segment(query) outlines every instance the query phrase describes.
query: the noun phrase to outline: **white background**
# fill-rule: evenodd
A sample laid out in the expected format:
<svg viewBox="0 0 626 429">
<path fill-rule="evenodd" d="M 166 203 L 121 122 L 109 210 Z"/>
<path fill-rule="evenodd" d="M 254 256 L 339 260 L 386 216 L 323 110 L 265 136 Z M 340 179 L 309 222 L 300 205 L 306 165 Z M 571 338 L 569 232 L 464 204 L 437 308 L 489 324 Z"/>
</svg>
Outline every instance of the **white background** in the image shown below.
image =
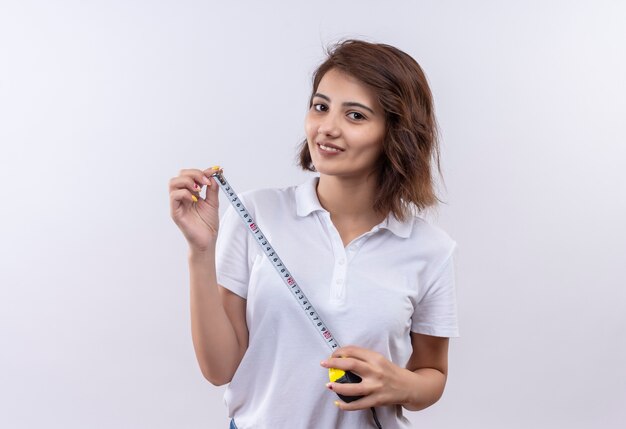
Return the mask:
<svg viewBox="0 0 626 429">
<path fill-rule="evenodd" d="M 622 1 L 317 1 L 313 2 L 89 1 L 0 1 L 0 286 L 0 428 L 226 428 L 227 416 L 222 401 L 223 390 L 205 382 L 195 362 L 189 328 L 186 243 L 169 217 L 167 182 L 182 168 L 222 165 L 235 190 L 291 185 L 307 177 L 294 165 L 295 149 L 301 139 L 312 71 L 323 58 L 323 46 L 340 38 L 355 37 L 393 44 L 413 55 L 425 69 L 433 89 L 441 131 L 446 203 L 433 219 L 459 241 L 458 284 L 462 337 L 451 342 L 449 382 L 443 400 L 428 410 L 408 415 L 416 428 L 618 428 L 626 421 L 626 55 L 626 4 Z"/>
</svg>

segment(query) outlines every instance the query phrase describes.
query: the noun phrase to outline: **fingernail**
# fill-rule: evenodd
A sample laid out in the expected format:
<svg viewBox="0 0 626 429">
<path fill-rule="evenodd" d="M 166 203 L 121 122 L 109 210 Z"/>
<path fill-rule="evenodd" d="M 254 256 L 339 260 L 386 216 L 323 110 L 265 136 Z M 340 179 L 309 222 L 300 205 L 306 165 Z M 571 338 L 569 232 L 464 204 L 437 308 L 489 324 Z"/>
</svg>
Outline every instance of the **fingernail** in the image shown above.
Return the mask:
<svg viewBox="0 0 626 429">
<path fill-rule="evenodd" d="M 339 407 L 340 404 L 339 401 L 334 401 L 334 405 L 338 407 Z"/>
<path fill-rule="evenodd" d="M 210 168 L 215 171 L 220 170 L 221 167 L 219 166 L 214 166 Z"/>
<path fill-rule="evenodd" d="M 192 195 L 192 199 L 194 203 L 197 202 L 198 202 L 198 198 L 194 195 Z"/>
<path fill-rule="evenodd" d="M 333 390 L 332 384 L 331 383 L 327 383 L 326 386 L 328 389 Z"/>
<path fill-rule="evenodd" d="M 320 364 L 322 366 L 326 366 L 327 364 L 327 362 L 325 361 L 321 361 Z"/>
<path fill-rule="evenodd" d="M 194 183 L 194 189 L 198 189 L 199 187 L 200 186 L 196 183 Z"/>
</svg>

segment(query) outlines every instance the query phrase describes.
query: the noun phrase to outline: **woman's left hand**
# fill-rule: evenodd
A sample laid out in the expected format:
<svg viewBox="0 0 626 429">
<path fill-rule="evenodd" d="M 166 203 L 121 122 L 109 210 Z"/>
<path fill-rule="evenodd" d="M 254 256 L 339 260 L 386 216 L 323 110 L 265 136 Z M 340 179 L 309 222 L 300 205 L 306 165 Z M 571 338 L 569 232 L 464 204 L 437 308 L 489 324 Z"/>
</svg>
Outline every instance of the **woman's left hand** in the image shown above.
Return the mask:
<svg viewBox="0 0 626 429">
<path fill-rule="evenodd" d="M 337 398 L 336 404 L 340 409 L 348 411 L 366 409 L 375 406 L 394 404 L 401 404 L 407 401 L 410 395 L 407 391 L 407 379 L 414 373 L 393 363 L 380 354 L 371 350 L 355 346 L 347 346 L 336 350 L 330 358 L 320 363 L 323 368 L 335 368 L 355 373 L 363 379 L 360 383 L 343 383 L 329 382 L 326 387 L 336 393 L 347 396 L 364 396 L 359 399 L 349 403 L 344 402 Z"/>
</svg>

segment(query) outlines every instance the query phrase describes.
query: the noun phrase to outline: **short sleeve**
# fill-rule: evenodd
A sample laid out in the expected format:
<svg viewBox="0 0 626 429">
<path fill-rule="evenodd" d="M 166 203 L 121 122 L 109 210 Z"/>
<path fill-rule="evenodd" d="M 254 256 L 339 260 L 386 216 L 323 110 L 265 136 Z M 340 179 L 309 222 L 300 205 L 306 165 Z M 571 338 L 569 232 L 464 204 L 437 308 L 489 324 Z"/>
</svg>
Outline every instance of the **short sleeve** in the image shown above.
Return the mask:
<svg viewBox="0 0 626 429">
<path fill-rule="evenodd" d="M 411 330 L 417 333 L 434 336 L 443 337 L 459 337 L 457 310 L 454 261 L 455 246 L 454 246 L 442 265 L 436 270 L 432 280 L 426 282 L 421 298 L 416 305 L 412 320 Z"/>
<path fill-rule="evenodd" d="M 248 246 L 248 231 L 242 223 L 241 219 L 231 205 L 225 212 L 220 222 L 220 226 L 216 248 L 216 260 L 217 282 L 227 289 L 244 298 L 247 297 L 250 269 Z"/>
</svg>

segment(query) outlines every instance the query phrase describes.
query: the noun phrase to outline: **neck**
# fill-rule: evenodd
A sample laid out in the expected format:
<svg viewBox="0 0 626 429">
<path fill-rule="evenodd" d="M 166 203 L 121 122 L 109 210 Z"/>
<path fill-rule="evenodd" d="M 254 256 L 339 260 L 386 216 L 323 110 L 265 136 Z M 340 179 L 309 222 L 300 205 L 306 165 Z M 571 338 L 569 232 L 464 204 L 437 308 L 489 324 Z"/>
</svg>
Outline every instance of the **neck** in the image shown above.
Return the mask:
<svg viewBox="0 0 626 429">
<path fill-rule="evenodd" d="M 377 224 L 385 217 L 374 210 L 373 204 L 376 188 L 376 175 L 373 174 L 365 178 L 361 177 L 357 179 L 334 176 L 321 175 L 319 181 L 317 188 L 317 192 L 318 198 L 322 206 L 330 213 L 333 220 L 339 220 L 353 222 L 363 222 Z"/>
</svg>

